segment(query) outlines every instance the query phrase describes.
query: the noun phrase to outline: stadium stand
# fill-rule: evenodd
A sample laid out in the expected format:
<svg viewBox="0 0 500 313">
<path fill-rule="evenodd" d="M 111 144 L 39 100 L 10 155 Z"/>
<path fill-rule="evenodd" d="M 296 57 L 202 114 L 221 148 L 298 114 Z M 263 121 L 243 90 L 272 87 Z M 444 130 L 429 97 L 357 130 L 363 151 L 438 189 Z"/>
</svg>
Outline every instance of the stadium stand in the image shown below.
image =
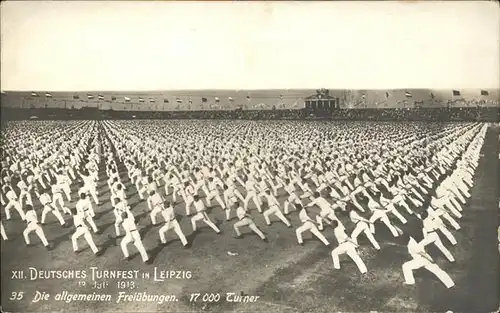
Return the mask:
<svg viewBox="0 0 500 313">
<path fill-rule="evenodd" d="M 344 91 L 319 89 L 315 92 L 310 90 L 228 91 L 190 91 L 163 93 L 103 93 L 95 92 L 87 93 L 53 92 L 49 93 L 37 92 L 12 92 L 2 93 L 1 110 L 3 120 L 39 119 L 43 120 L 86 119 L 243 119 L 252 120 L 297 119 L 366 120 L 388 121 L 393 120 L 474 121 L 487 121 L 494 122 L 499 120 L 498 99 L 498 90 L 490 91 L 486 97 L 477 92 L 464 91 L 460 96 L 450 96 L 451 92 L 446 92 L 423 90 L 350 90 Z"/>
</svg>

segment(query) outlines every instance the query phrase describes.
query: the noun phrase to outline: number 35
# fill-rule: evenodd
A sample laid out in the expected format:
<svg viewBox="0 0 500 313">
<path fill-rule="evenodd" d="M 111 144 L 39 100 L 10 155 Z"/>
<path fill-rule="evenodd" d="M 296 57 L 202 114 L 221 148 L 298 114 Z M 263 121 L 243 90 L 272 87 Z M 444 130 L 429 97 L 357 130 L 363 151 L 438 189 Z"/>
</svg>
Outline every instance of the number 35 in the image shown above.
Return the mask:
<svg viewBox="0 0 500 313">
<path fill-rule="evenodd" d="M 21 292 L 12 292 L 11 296 L 10 296 L 9 300 L 15 300 L 19 301 L 19 300 L 23 299 L 23 294 L 25 293 Z"/>
</svg>

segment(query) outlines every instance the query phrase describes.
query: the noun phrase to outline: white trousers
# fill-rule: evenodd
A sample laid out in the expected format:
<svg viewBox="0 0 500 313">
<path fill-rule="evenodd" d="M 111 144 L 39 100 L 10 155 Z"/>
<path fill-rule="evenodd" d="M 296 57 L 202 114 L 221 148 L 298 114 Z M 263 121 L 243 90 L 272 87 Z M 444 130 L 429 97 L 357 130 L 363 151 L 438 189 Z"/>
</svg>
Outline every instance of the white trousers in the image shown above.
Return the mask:
<svg viewBox="0 0 500 313">
<path fill-rule="evenodd" d="M 318 229 L 314 223 L 310 221 L 305 221 L 304 224 L 296 229 L 296 234 L 299 245 L 303 243 L 302 233 L 309 231 L 314 235 L 326 245 L 328 246 L 329 244 L 328 240 L 325 237 Z"/>
<path fill-rule="evenodd" d="M 375 210 L 369 220 L 370 224 L 370 229 L 372 233 L 375 233 L 375 228 L 374 223 L 378 220 L 380 219 L 387 227 L 390 231 L 394 237 L 398 237 L 399 235 L 396 229 L 392 224 L 389 219 L 387 215 L 384 211 L 380 210 Z"/>
<path fill-rule="evenodd" d="M 448 288 L 454 287 L 454 283 L 449 275 L 445 272 L 436 264 L 431 262 L 425 258 L 420 256 L 415 256 L 413 260 L 404 263 L 402 267 L 404 278 L 406 284 L 415 284 L 415 280 L 414 278 L 413 271 L 423 267 L 432 273 Z"/>
<path fill-rule="evenodd" d="M 284 203 L 284 214 L 289 214 L 289 208 L 290 204 L 302 204 L 299 198 L 295 193 L 291 193 L 287 199 Z M 294 209 L 295 211 L 295 208 Z"/>
<path fill-rule="evenodd" d="M 44 246 L 48 246 L 48 242 L 46 238 L 42 228 L 41 227 L 38 223 L 30 222 L 29 222 L 26 228 L 23 233 L 23 234 L 26 244 L 30 244 L 29 234 L 34 231 L 36 231 L 35 232 L 42 242 Z"/>
<path fill-rule="evenodd" d="M 193 227 L 193 231 L 196 231 L 197 227 L 196 228 L 196 223 L 201 220 L 204 222 L 216 232 L 219 233 L 220 231 L 218 227 L 209 219 L 208 215 L 204 212 L 198 212 L 198 213 L 194 215 L 191 219 L 192 227 Z"/>
<path fill-rule="evenodd" d="M 64 220 L 61 214 L 58 209 L 54 207 L 49 203 L 49 204 L 44 205 L 41 217 L 41 222 L 42 224 L 46 222 L 45 221 L 47 213 L 52 212 L 53 215 L 57 218 L 61 225 L 64 225 Z"/>
<path fill-rule="evenodd" d="M 354 261 L 358 268 L 361 273 L 365 273 L 368 271 L 367 270 L 366 266 L 362 260 L 359 256 L 356 250 L 356 246 L 353 243 L 349 242 L 345 242 L 343 243 L 342 243 L 331 252 L 331 254 L 335 269 L 340 269 L 340 265 L 339 256 L 343 254 L 346 254 Z"/>
<path fill-rule="evenodd" d="M 290 222 L 287 220 L 277 205 L 272 205 L 270 208 L 265 211 L 264 211 L 263 215 L 266 222 L 269 226 L 271 223 L 269 217 L 272 215 L 276 215 L 283 223 L 289 227 L 290 226 L 291 226 Z"/>
<path fill-rule="evenodd" d="M 29 192 L 22 190 L 21 191 L 19 197 L 19 201 L 22 207 L 23 205 L 23 201 L 26 197 L 26 204 L 32 205 L 33 206 L 32 198 L 30 192 Z"/>
<path fill-rule="evenodd" d="M 6 232 L 2 223 L 1 222 L 0 220 L 0 230 L 1 236 L 3 240 L 8 240 L 8 238 Z"/>
<path fill-rule="evenodd" d="M 252 200 L 255 204 L 257 208 L 260 213 L 262 212 L 260 201 L 257 197 L 256 193 L 255 191 L 251 191 L 247 193 L 247 194 L 244 201 L 244 207 L 246 211 L 248 208 L 249 201 Z"/>
<path fill-rule="evenodd" d="M 93 240 L 92 236 L 90 232 L 86 226 L 81 226 L 77 227 L 75 232 L 72 236 L 72 239 L 73 251 L 78 251 L 78 245 L 77 241 L 81 236 L 85 236 L 84 237 L 94 254 L 95 254 L 99 251 L 98 250 Z"/>
<path fill-rule="evenodd" d="M 339 224 L 343 226 L 342 222 L 337 218 L 333 210 L 329 209 L 331 210 L 325 210 L 327 211 L 322 210 L 319 215 L 316 216 L 316 221 L 318 225 L 318 229 L 322 231 L 324 229 L 323 224 L 323 218 L 327 217 L 328 219 L 332 220 L 336 220 Z"/>
<path fill-rule="evenodd" d="M 133 242 L 136 247 L 138 250 L 142 258 L 143 262 L 147 262 L 149 258 L 147 253 L 143 245 L 139 232 L 135 230 L 136 231 L 128 232 L 122 240 L 120 244 L 123 255 L 127 258 L 129 257 L 128 244 Z"/>
<path fill-rule="evenodd" d="M 374 247 L 375 249 L 380 250 L 380 247 L 370 230 L 369 224 L 363 221 L 358 221 L 355 228 L 351 234 L 351 238 L 357 245 L 358 243 L 357 238 L 361 233 L 365 234 L 365 235 Z"/>
<path fill-rule="evenodd" d="M 173 229 L 185 247 L 188 243 L 187 240 L 178 222 L 175 219 L 167 223 L 159 229 L 159 233 L 160 239 L 162 243 L 166 243 L 166 240 L 165 235 L 168 231 Z"/>
<path fill-rule="evenodd" d="M 454 262 L 455 260 L 452 255 L 451 253 L 443 244 L 437 233 L 434 231 L 424 235 L 424 238 L 421 243 L 424 247 L 432 243 L 434 243 L 436 246 L 445 256 L 450 262 Z"/>
<path fill-rule="evenodd" d="M 216 190 L 209 192 L 209 193 L 206 198 L 206 202 L 207 206 L 211 206 L 211 200 L 214 199 L 216 200 L 223 209 L 225 209 L 225 204 L 220 196 Z"/>
<path fill-rule="evenodd" d="M 254 232 L 262 239 L 266 239 L 265 238 L 264 234 L 260 230 L 255 224 L 252 219 L 246 217 L 241 220 L 237 222 L 233 225 L 233 227 L 235 231 L 238 236 L 241 236 L 241 232 L 240 232 L 239 228 L 246 226 L 247 226 Z"/>
<path fill-rule="evenodd" d="M 159 204 L 158 206 L 155 206 L 150 213 L 150 215 L 151 221 L 153 225 L 156 225 L 156 216 L 161 212 L 162 208 Z"/>
<path fill-rule="evenodd" d="M 22 211 L 22 207 L 21 203 L 15 200 L 10 200 L 5 208 L 5 211 L 7 220 L 10 220 L 11 218 L 10 210 L 13 208 L 15 208 L 19 214 L 22 220 L 25 220 L 25 214 L 23 210 Z"/>
<path fill-rule="evenodd" d="M 67 214 L 71 214 L 71 210 L 70 212 L 69 208 L 65 207 L 63 198 L 61 193 L 55 193 L 53 196 L 53 202 L 52 200 L 53 205 L 57 208 L 57 203 L 62 208 L 63 212 Z"/>
</svg>

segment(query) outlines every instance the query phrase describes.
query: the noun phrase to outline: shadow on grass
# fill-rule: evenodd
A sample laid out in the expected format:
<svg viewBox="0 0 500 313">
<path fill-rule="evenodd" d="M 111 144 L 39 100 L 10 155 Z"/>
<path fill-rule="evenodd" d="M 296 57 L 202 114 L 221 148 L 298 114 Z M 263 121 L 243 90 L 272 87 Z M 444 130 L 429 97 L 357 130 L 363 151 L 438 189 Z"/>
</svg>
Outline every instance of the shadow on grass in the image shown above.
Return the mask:
<svg viewBox="0 0 500 313">
<path fill-rule="evenodd" d="M 73 232 L 71 229 L 70 231 L 51 240 L 53 250 L 57 248 L 61 243 L 67 240 L 69 241 L 72 239 L 70 238 L 73 233 Z"/>
</svg>

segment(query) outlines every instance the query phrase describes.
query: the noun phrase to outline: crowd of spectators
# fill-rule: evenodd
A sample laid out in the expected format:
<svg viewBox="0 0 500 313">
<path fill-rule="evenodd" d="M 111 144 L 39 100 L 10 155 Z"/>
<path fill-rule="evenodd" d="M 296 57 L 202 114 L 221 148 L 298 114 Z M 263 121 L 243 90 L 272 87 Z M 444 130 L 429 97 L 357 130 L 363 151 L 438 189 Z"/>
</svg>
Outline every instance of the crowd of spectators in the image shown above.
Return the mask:
<svg viewBox="0 0 500 313">
<path fill-rule="evenodd" d="M 50 108 L 28 110 L 24 109 L 3 108 L 1 117 L 5 120 L 44 119 L 52 120 L 81 119 L 243 119 L 247 120 L 302 119 L 314 119 L 387 121 L 396 120 L 464 121 L 488 121 L 495 122 L 500 119 L 498 107 L 476 107 L 447 107 L 431 108 L 427 107 L 411 108 L 385 108 L 339 109 L 331 111 L 317 111 L 308 109 L 262 110 L 255 110 L 187 111 L 122 111 L 87 109 L 68 109 Z"/>
</svg>

